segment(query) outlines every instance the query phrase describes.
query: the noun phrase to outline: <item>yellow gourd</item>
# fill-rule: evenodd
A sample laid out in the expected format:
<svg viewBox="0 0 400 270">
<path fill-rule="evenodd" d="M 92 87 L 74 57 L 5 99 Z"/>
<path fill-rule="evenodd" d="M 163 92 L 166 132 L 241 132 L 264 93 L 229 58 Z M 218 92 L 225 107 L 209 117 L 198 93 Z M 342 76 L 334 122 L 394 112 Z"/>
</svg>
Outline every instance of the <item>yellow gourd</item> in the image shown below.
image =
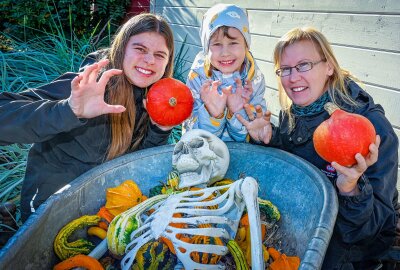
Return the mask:
<svg viewBox="0 0 400 270">
<path fill-rule="evenodd" d="M 100 220 L 100 217 L 96 215 L 86 215 L 72 221 L 63 227 L 59 232 L 56 237 L 54 241 L 54 250 L 57 256 L 62 260 L 66 259 L 79 254 L 89 254 L 94 247 L 93 243 L 85 239 L 79 239 L 69 243 L 69 238 L 75 231 L 83 228 L 89 226 L 97 225 Z"/>
</svg>

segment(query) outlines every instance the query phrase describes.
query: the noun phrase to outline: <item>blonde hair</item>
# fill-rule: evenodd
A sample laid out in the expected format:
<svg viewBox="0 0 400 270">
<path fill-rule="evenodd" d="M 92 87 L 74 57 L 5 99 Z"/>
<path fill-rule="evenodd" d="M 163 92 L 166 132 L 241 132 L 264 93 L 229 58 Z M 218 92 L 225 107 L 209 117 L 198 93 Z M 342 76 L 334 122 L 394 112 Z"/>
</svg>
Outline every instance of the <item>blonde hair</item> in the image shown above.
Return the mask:
<svg viewBox="0 0 400 270">
<path fill-rule="evenodd" d="M 142 114 L 136 126 L 135 127 L 136 111 L 135 98 L 131 83 L 128 80 L 126 76 L 113 76 L 107 86 L 106 99 L 111 104 L 119 104 L 125 106 L 126 111 L 120 114 L 109 114 L 111 129 L 111 139 L 106 160 L 110 160 L 125 153 L 129 149 L 133 150 L 137 148 L 145 136 L 149 119 L 147 112 Z M 173 34 L 171 29 L 167 22 L 160 16 L 148 13 L 144 13 L 133 17 L 124 24 L 119 30 L 113 41 L 106 57 L 111 61 L 106 69 L 114 68 L 123 70 L 123 61 L 126 47 L 129 40 L 132 36 L 147 32 L 156 32 L 162 35 L 165 39 L 167 47 L 169 51 L 169 57 L 163 78 L 172 76 L 173 72 L 174 49 Z"/>
<path fill-rule="evenodd" d="M 324 35 L 313 27 L 305 27 L 301 28 L 294 28 L 281 37 L 275 47 L 274 52 L 274 64 L 275 70 L 280 68 L 282 55 L 288 46 L 297 42 L 307 40 L 311 41 L 315 46 L 322 59 L 325 59 L 332 66 L 333 74 L 329 77 L 327 82 L 328 88 L 328 93 L 333 103 L 339 106 L 337 100 L 343 100 L 346 104 L 357 105 L 357 104 L 351 97 L 346 87 L 345 81 L 350 78 L 359 82 L 355 77 L 350 74 L 350 72 L 340 67 L 331 47 L 328 41 Z M 291 108 L 292 102 L 286 93 L 282 85 L 281 79 L 278 75 L 278 80 L 279 100 L 283 113 L 287 114 L 289 119 L 289 130 L 294 129 L 294 121 L 293 116 L 291 113 Z"/>
</svg>

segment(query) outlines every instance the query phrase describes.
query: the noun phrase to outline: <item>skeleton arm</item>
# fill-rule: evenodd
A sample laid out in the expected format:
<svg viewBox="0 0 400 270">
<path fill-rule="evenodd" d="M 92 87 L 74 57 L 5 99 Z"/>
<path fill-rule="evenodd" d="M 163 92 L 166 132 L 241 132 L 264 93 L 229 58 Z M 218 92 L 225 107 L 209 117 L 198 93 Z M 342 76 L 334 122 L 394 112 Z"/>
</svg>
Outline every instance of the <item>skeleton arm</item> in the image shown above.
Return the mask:
<svg viewBox="0 0 400 270">
<path fill-rule="evenodd" d="M 246 177 L 241 184 L 238 196 L 242 197 L 245 202 L 248 214 L 250 227 L 251 241 L 251 247 L 252 269 L 265 269 L 262 251 L 261 225 L 260 218 L 259 207 L 257 199 L 258 193 L 258 185 L 255 179 L 250 177 Z"/>
</svg>

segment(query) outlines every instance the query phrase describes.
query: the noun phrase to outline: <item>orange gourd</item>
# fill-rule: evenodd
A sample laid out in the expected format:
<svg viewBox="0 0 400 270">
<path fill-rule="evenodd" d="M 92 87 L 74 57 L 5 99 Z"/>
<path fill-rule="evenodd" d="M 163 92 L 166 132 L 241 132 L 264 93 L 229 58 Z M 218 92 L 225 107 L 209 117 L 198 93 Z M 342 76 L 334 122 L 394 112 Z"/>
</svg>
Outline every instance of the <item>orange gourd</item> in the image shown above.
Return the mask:
<svg viewBox="0 0 400 270">
<path fill-rule="evenodd" d="M 146 108 L 152 120 L 161 126 L 172 126 L 179 125 L 191 115 L 194 101 L 190 90 L 184 83 L 172 78 L 164 78 L 153 84 L 147 95 L 146 104 Z"/>
<path fill-rule="evenodd" d="M 358 152 L 365 157 L 369 152 L 369 145 L 375 141 L 376 134 L 375 129 L 371 122 L 364 116 L 347 112 L 340 109 L 335 105 L 329 102 L 325 105 L 325 109 L 330 113 L 330 118 L 321 123 L 314 132 L 313 139 L 315 150 L 323 159 L 329 162 L 335 161 L 336 162 L 343 166 L 351 166 L 357 163 L 355 157 Z"/>
<path fill-rule="evenodd" d="M 115 216 L 142 202 L 144 198 L 140 189 L 134 181 L 130 180 L 127 180 L 115 188 L 108 188 L 106 191 L 106 202 L 105 207 L 109 213 Z"/>
<path fill-rule="evenodd" d="M 104 219 L 109 223 L 111 223 L 111 222 L 115 216 L 110 213 L 106 208 L 105 206 L 104 206 L 100 208 L 97 214 L 99 216 Z"/>
<path fill-rule="evenodd" d="M 296 270 L 299 268 L 300 264 L 300 258 L 296 256 L 288 256 L 285 254 L 283 254 L 274 248 L 270 246 L 267 250 L 273 261 L 270 265 L 268 269 L 269 270 Z"/>
<path fill-rule="evenodd" d="M 175 255 L 176 255 L 176 252 L 174 247 L 172 243 L 168 238 L 164 237 L 160 237 L 160 241 L 161 241 L 166 244 L 171 252 Z M 180 228 L 185 228 L 186 226 L 186 224 L 184 223 L 171 223 L 168 225 L 173 227 Z M 173 217 L 180 218 L 182 217 L 182 214 L 180 213 L 175 213 L 174 212 Z M 177 234 L 176 236 L 179 240 L 181 238 L 181 234 Z"/>
<path fill-rule="evenodd" d="M 61 262 L 54 266 L 53 270 L 65 270 L 72 269 L 78 267 L 84 267 L 85 269 L 92 270 L 102 270 L 104 269 L 100 263 L 100 262 L 96 260 L 96 259 L 86 255 L 76 255 Z"/>
</svg>

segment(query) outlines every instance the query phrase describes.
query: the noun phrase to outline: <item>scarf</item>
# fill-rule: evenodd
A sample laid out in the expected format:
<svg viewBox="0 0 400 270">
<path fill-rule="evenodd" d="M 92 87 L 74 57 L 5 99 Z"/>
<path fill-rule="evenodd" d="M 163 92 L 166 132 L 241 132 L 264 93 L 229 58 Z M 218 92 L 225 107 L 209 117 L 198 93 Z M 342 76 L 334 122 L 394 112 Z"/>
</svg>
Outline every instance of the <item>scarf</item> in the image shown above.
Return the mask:
<svg viewBox="0 0 400 270">
<path fill-rule="evenodd" d="M 319 113 L 324 110 L 324 106 L 327 102 L 331 101 L 327 90 L 323 95 L 314 102 L 311 104 L 307 106 L 299 106 L 295 104 L 291 104 L 291 110 L 294 115 L 299 116 L 308 116 L 313 115 Z"/>
</svg>

